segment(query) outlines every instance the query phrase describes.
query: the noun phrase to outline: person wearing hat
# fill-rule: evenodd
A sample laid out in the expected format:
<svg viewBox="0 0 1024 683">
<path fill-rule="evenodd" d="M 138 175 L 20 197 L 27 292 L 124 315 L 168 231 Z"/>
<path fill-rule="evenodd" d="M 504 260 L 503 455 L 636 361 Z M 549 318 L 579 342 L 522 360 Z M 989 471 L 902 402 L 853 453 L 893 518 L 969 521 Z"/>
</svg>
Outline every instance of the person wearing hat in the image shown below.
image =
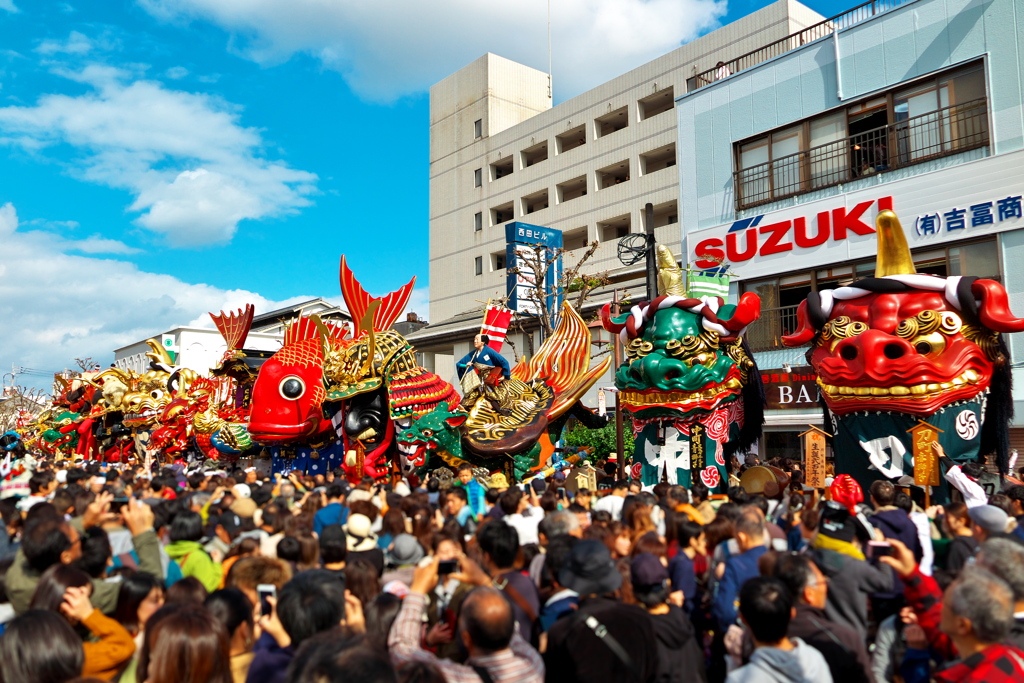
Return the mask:
<svg viewBox="0 0 1024 683">
<path fill-rule="evenodd" d="M 365 515 L 353 513 L 343 527 L 348 537 L 347 547 L 348 551 L 347 563 L 362 559 L 376 568 L 379 576 L 383 574 L 384 566 L 384 554 L 377 544 L 377 536 L 372 530 L 372 521 Z"/>
<path fill-rule="evenodd" d="M 968 508 L 968 514 L 971 520 L 971 529 L 974 537 L 980 545 L 990 538 L 1005 537 L 1009 517 L 1005 511 L 997 507 L 985 504 Z"/>
<path fill-rule="evenodd" d="M 657 638 L 658 667 L 657 680 L 661 683 L 682 683 L 691 681 L 706 682 L 703 652 L 697 642 L 693 625 L 681 608 L 668 602 L 671 589 L 668 570 L 655 555 L 648 553 L 638 553 L 630 563 L 630 574 L 634 596 L 641 606 L 646 609 L 651 618 Z"/>
<path fill-rule="evenodd" d="M 622 576 L 613 562 L 609 549 L 602 541 L 586 538 L 575 544 L 566 563 L 559 573 L 558 584 L 579 594 L 579 608 L 575 613 L 558 619 L 548 631 L 548 645 L 544 655 L 549 681 L 591 683 L 595 681 L 653 681 L 657 670 L 657 637 L 650 616 L 638 606 L 624 604 L 613 596 L 622 584 Z"/>
<path fill-rule="evenodd" d="M 831 621 L 848 626 L 856 632 L 861 640 L 866 639 L 868 622 L 868 595 L 892 591 L 895 578 L 891 569 L 883 565 L 875 565 L 867 562 L 861 549 L 861 544 L 871 539 L 870 525 L 863 516 L 852 513 L 850 509 L 834 501 L 825 501 L 821 507 L 817 533 L 811 543 L 809 554 L 830 583 L 825 612 Z"/>
<path fill-rule="evenodd" d="M 387 584 L 392 581 L 400 581 L 408 587 L 411 583 L 415 566 L 427 555 L 416 537 L 410 534 L 398 534 L 394 539 L 391 547 L 385 555 L 386 564 L 388 568 L 381 578 L 381 585 Z"/>
</svg>

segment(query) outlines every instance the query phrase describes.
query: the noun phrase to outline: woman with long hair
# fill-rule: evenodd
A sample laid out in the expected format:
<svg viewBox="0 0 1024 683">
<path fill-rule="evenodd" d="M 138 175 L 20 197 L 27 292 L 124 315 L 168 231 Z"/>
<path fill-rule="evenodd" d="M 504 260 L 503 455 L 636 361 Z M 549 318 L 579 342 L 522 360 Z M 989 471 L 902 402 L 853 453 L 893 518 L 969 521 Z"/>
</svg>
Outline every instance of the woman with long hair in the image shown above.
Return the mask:
<svg viewBox="0 0 1024 683">
<path fill-rule="evenodd" d="M 40 578 L 30 604 L 30 609 L 44 609 L 63 616 L 83 640 L 84 663 L 81 675 L 111 680 L 134 653 L 135 645 L 130 634 L 123 626 L 94 608 L 89 599 L 92 592 L 92 581 L 83 571 L 65 564 L 56 564 L 47 569 Z"/>
<path fill-rule="evenodd" d="M 65 683 L 81 675 L 84 662 L 84 653 L 82 641 L 65 618 L 49 610 L 30 609 L 9 622 L 0 643 L 0 683 Z"/>
<path fill-rule="evenodd" d="M 122 673 L 121 681 L 134 681 L 137 669 L 138 655 L 144 640 L 145 626 L 151 616 L 165 604 L 165 590 L 163 584 L 152 575 L 145 573 L 137 573 L 131 576 L 125 577 L 120 586 L 117 605 L 113 617 L 117 621 L 133 636 L 136 648 L 136 653 Z"/>
<path fill-rule="evenodd" d="M 229 588 L 216 591 L 207 598 L 204 606 L 225 628 L 229 637 L 230 661 L 231 672 L 235 683 L 244 683 L 254 656 L 253 651 L 255 640 L 255 623 L 252 604 L 242 591 L 236 588 Z"/>
<path fill-rule="evenodd" d="M 192 605 L 172 605 L 163 607 L 152 616 L 147 627 L 143 646 L 139 659 L 137 678 L 138 683 L 233 683 L 230 662 L 229 638 L 225 627 L 205 608 Z"/>
</svg>

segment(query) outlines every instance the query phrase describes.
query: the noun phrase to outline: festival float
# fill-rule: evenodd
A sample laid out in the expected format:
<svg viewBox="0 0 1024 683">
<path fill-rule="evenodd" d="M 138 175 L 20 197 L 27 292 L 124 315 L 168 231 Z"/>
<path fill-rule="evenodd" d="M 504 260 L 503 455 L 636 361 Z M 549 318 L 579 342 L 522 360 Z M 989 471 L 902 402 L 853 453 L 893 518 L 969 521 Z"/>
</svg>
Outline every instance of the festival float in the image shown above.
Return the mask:
<svg viewBox="0 0 1024 683">
<path fill-rule="evenodd" d="M 687 487 L 698 478 L 713 493 L 726 491 L 729 457 L 746 451 L 760 436 L 763 423 L 764 400 L 759 371 L 743 340 L 744 331 L 760 317 L 760 299 L 755 293 L 744 293 L 736 304 L 729 304 L 723 296 L 699 293 L 702 284 L 717 276 L 698 273 L 687 282 L 672 252 L 663 245 L 657 245 L 657 297 L 637 303 L 622 315 L 613 315 L 610 304 L 600 311 L 604 328 L 619 335 L 626 355 L 614 374 L 620 409 L 630 414 L 635 438 L 634 459 L 639 465 L 639 478 L 645 486 L 665 481 Z M 727 293 L 728 275 L 721 275 L 725 285 Z"/>
<path fill-rule="evenodd" d="M 836 471 L 852 475 L 865 488 L 877 478 L 911 483 L 916 457 L 934 458 L 930 443 L 935 440 L 955 463 L 964 463 L 991 454 L 1001 474 L 1008 472 L 1008 426 L 1012 415 L 1011 374 L 1008 349 L 1001 334 L 1024 331 L 1024 320 L 1010 314 L 1006 289 L 996 281 L 969 276 L 944 277 L 917 273 L 901 224 L 893 211 L 881 211 L 876 218 L 877 258 L 874 276 L 840 288 L 810 293 L 798 308 L 798 329 L 783 339 L 788 347 L 811 344 L 806 356 L 817 375 L 825 412 L 825 426 L 832 432 Z M 948 489 L 934 462 L 930 479 L 936 501 L 948 500 Z"/>
</svg>

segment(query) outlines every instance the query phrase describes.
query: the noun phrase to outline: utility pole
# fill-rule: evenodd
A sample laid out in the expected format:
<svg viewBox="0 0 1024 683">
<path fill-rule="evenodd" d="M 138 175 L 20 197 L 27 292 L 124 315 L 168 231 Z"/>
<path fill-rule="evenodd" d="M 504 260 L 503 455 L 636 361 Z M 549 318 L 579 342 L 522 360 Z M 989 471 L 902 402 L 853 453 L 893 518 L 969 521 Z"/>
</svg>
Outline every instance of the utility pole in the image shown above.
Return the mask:
<svg viewBox="0 0 1024 683">
<path fill-rule="evenodd" d="M 657 264 L 655 248 L 656 243 L 655 236 L 653 204 L 648 202 L 645 206 L 644 218 L 646 238 L 646 271 L 647 301 L 653 301 L 657 296 Z"/>
<path fill-rule="evenodd" d="M 615 391 L 615 418 L 616 438 L 617 460 L 617 479 L 620 480 L 624 479 L 624 464 L 625 460 L 624 451 L 623 422 L 619 399 L 619 391 Z M 613 341 L 614 373 L 619 367 L 621 363 L 621 356 L 620 339 L 618 334 L 613 334 Z M 613 293 L 612 314 L 617 317 L 620 314 L 619 307 L 619 290 L 615 289 Z"/>
</svg>

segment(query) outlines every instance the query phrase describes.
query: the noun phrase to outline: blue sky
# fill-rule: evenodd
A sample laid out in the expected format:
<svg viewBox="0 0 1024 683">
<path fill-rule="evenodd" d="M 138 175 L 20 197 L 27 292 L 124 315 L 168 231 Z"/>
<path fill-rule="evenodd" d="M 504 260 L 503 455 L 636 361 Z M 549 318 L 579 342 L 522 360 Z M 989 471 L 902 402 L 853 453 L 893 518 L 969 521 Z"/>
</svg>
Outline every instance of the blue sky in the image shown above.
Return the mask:
<svg viewBox="0 0 1024 683">
<path fill-rule="evenodd" d="M 488 50 L 545 69 L 545 0 L 377 0 L 106 0 L 102 1 L 0 0 L 0 320 L 0 373 L 13 364 L 50 371 L 71 365 L 74 357 L 90 356 L 108 364 L 114 348 L 178 325 L 202 323 L 206 311 L 255 302 L 259 311 L 317 295 L 338 299 L 337 263 L 342 252 L 371 293 L 384 294 L 418 275 L 414 308 L 426 315 L 428 238 L 428 87 Z M 555 100 L 562 101 L 767 3 L 745 0 L 553 0 Z M 826 16 L 848 8 L 845 3 L 808 2 Z"/>
</svg>

